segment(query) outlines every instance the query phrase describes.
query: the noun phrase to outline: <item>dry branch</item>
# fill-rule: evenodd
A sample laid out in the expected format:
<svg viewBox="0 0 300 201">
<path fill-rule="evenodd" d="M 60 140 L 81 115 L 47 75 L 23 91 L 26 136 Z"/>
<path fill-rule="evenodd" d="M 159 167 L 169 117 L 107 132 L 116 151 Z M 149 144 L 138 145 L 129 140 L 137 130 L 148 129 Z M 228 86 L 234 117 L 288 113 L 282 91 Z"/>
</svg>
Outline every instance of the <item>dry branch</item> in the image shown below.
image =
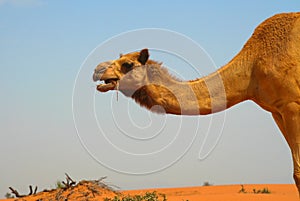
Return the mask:
<svg viewBox="0 0 300 201">
<path fill-rule="evenodd" d="M 66 182 L 62 181 L 62 184 L 64 184 L 64 189 L 66 189 L 72 186 L 76 185 L 76 181 L 75 181 L 66 173 L 65 172 L 66 178 Z"/>
<path fill-rule="evenodd" d="M 34 190 L 34 192 L 31 185 L 29 185 L 29 194 L 28 195 L 24 195 L 23 193 L 23 195 L 19 194 L 19 192 L 15 189 L 11 187 L 8 188 L 11 190 L 12 194 L 13 194 L 18 198 L 24 197 L 30 195 L 36 194 L 38 187 L 36 186 Z"/>
</svg>

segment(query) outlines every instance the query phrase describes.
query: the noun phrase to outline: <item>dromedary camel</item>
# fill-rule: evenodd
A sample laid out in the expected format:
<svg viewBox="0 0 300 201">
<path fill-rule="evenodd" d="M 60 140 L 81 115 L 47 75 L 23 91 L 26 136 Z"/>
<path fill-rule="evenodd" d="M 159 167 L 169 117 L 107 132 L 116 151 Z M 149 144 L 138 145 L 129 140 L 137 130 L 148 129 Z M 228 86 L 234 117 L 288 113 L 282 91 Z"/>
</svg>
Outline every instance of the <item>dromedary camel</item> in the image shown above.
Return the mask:
<svg viewBox="0 0 300 201">
<path fill-rule="evenodd" d="M 215 113 L 226 109 L 245 100 L 252 100 L 264 109 L 272 113 L 274 119 L 288 143 L 292 154 L 294 169 L 294 180 L 300 193 L 300 12 L 296 13 L 290 13 L 278 14 L 266 20 L 257 27 L 251 37 L 237 55 L 227 64 L 208 76 L 190 81 L 181 81 L 171 76 L 166 69 L 161 67 L 161 63 L 149 59 L 149 54 L 147 49 L 125 55 L 121 55 L 119 59 L 101 63 L 96 68 L 93 77 L 93 81 L 105 81 L 98 85 L 97 90 L 101 92 L 112 90 L 119 90 L 125 95 L 131 97 L 141 105 L 149 109 L 159 108 L 167 113 L 179 115 L 194 115 Z"/>
</svg>

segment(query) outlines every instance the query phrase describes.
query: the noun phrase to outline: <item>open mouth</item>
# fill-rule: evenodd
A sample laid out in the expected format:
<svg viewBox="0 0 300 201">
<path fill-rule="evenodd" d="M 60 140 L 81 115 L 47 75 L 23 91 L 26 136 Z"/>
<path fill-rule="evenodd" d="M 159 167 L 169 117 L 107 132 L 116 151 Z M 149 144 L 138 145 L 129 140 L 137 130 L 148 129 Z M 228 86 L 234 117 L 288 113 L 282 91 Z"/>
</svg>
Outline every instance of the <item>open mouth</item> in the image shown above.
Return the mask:
<svg viewBox="0 0 300 201">
<path fill-rule="evenodd" d="M 106 92 L 110 90 L 114 90 L 117 86 L 118 84 L 118 80 L 120 79 L 115 78 L 103 80 L 105 82 L 103 83 L 99 83 L 101 84 L 97 85 L 97 90 L 101 92 Z"/>
<path fill-rule="evenodd" d="M 99 64 L 94 71 L 93 77 L 92 77 L 94 82 L 97 82 L 97 86 L 96 89 L 101 92 L 107 92 L 107 91 L 116 89 L 118 85 L 119 80 L 118 76 L 116 76 L 112 68 L 109 68 L 111 62 L 105 62 Z"/>
</svg>

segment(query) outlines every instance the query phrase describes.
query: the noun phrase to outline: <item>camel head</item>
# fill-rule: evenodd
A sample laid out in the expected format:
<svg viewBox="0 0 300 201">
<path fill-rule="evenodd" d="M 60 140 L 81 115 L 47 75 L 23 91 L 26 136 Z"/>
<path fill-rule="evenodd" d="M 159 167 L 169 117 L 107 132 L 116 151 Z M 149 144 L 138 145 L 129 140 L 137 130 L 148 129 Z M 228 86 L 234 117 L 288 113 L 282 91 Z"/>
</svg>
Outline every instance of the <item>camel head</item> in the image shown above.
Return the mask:
<svg viewBox="0 0 300 201">
<path fill-rule="evenodd" d="M 102 82 L 97 86 L 97 90 L 101 92 L 106 92 L 112 90 L 119 90 L 126 95 L 130 92 L 131 93 L 139 88 L 145 84 L 146 78 L 146 72 L 145 68 L 147 68 L 147 64 L 158 63 L 148 59 L 149 55 L 148 49 L 144 49 L 139 52 L 135 52 L 122 55 L 117 59 L 100 63 L 96 68 L 93 75 L 93 79 L 96 83 L 97 80 Z"/>
</svg>

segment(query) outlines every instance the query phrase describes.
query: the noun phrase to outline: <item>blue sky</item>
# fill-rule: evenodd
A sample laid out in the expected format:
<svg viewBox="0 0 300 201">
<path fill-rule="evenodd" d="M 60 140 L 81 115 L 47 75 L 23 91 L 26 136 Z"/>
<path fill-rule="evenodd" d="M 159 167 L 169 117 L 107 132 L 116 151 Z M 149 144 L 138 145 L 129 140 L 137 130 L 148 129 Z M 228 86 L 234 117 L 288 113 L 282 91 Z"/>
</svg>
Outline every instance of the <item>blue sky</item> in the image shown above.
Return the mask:
<svg viewBox="0 0 300 201">
<path fill-rule="evenodd" d="M 133 1 L 90 1 L 0 0 L 0 78 L 2 95 L 0 101 L 1 108 L 0 123 L 1 138 L 0 149 L 1 170 L 0 175 L 0 197 L 4 196 L 10 185 L 25 193 L 29 184 L 39 185 L 40 189 L 49 188 L 67 172 L 76 179 L 95 179 L 107 175 L 109 181 L 123 189 L 157 187 L 202 185 L 206 181 L 216 184 L 253 183 L 292 183 L 292 165 L 287 145 L 269 114 L 250 102 L 240 104 L 223 113 L 217 115 L 225 119 L 224 129 L 217 146 L 205 160 L 198 160 L 199 149 L 205 137 L 192 127 L 199 124 L 201 128 L 212 120 L 218 121 L 218 117 L 177 118 L 172 116 L 157 116 L 149 113 L 121 95 L 119 102 L 115 101 L 115 93 L 95 94 L 95 104 L 100 116 L 98 120 L 105 122 L 102 132 L 108 135 L 110 131 L 118 137 L 115 127 L 121 124 L 122 118 L 135 117 L 130 121 L 132 125 L 126 131 L 151 137 L 151 131 L 159 128 L 160 122 L 172 132 L 175 123 L 181 124 L 179 136 L 191 131 L 197 134 L 189 150 L 176 163 L 165 169 L 152 174 L 140 175 L 124 174 L 106 167 L 90 155 L 80 139 L 74 125 L 72 107 L 72 95 L 76 78 L 82 67 L 92 75 L 93 67 L 83 67 L 84 61 L 96 47 L 105 52 L 99 45 L 113 37 L 132 30 L 148 28 L 159 28 L 176 32 L 185 35 L 200 45 L 211 58 L 216 66 L 222 66 L 235 55 L 250 36 L 256 26 L 265 19 L 277 13 L 299 11 L 300 1 L 258 0 L 250 1 L 221 0 L 203 1 L 153 1 L 149 2 Z M 81 137 L 90 139 L 96 148 L 93 152 L 106 153 L 114 161 L 123 161 L 119 156 L 101 149 L 101 144 L 92 133 L 83 134 L 79 132 Z M 89 76 L 88 90 L 94 91 L 94 84 Z M 118 114 L 123 105 L 130 112 Z M 154 165 L 161 163 L 164 157 L 153 160 Z M 122 53 L 115 46 L 112 59 L 118 56 L 115 52 Z M 88 126 L 87 119 L 81 118 L 81 125 Z M 175 72 L 180 72 L 180 66 L 174 66 Z M 125 140 L 122 145 L 130 147 L 130 143 Z M 109 120 L 114 110 L 115 119 Z M 133 162 L 133 166 L 140 166 L 139 162 Z M 90 102 L 83 99 L 84 106 Z M 131 41 L 123 42 L 129 46 Z M 142 126 L 150 128 L 143 131 Z M 166 139 L 171 132 L 166 132 Z M 120 166 L 125 164 L 113 163 Z"/>
</svg>

